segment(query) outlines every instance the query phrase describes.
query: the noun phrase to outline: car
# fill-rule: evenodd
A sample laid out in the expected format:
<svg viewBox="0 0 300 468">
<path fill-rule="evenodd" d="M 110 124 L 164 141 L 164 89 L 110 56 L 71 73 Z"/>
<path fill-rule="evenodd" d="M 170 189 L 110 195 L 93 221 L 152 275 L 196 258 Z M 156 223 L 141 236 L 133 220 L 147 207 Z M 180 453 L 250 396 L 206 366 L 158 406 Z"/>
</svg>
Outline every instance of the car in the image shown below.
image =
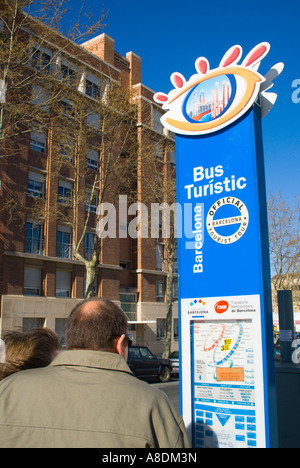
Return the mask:
<svg viewBox="0 0 300 468">
<path fill-rule="evenodd" d="M 280 348 L 274 347 L 274 351 L 275 361 L 281 361 L 281 355 Z"/>
<path fill-rule="evenodd" d="M 144 380 L 150 380 L 154 378 L 161 382 L 168 382 L 170 378 L 171 374 L 172 368 L 171 362 L 167 359 L 159 358 L 152 353 L 146 346 L 136 346 L 131 346 L 128 350 L 128 358 L 127 362 L 129 367 L 137 378 Z"/>
<path fill-rule="evenodd" d="M 169 359 L 171 361 L 172 369 L 171 374 L 174 375 L 179 375 L 179 371 L 180 367 L 179 362 L 179 351 L 175 351 L 170 354 Z"/>
</svg>

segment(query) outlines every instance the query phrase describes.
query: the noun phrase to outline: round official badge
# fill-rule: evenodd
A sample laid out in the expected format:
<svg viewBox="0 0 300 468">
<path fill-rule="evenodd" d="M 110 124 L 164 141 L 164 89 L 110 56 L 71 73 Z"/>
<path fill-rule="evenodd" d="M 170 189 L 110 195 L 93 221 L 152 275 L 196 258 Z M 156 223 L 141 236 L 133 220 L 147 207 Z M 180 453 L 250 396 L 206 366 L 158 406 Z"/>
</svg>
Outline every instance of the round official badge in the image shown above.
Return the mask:
<svg viewBox="0 0 300 468">
<path fill-rule="evenodd" d="M 249 215 L 247 207 L 241 200 L 234 197 L 228 197 L 224 198 L 221 198 L 212 205 L 208 213 L 206 221 L 207 232 L 214 241 L 220 244 L 228 245 L 240 240 L 247 230 L 249 222 Z"/>
</svg>

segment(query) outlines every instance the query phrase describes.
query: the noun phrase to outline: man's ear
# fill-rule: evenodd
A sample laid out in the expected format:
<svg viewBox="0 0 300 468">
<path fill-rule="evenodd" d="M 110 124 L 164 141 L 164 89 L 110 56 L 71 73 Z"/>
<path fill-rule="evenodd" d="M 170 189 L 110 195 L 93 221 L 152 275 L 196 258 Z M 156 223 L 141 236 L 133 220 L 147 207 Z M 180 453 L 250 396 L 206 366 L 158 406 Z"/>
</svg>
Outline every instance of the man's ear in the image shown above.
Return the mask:
<svg viewBox="0 0 300 468">
<path fill-rule="evenodd" d="M 117 353 L 124 357 L 125 359 L 125 350 L 126 348 L 124 344 L 125 334 L 122 334 L 118 339 L 116 345 L 116 349 Z"/>
</svg>

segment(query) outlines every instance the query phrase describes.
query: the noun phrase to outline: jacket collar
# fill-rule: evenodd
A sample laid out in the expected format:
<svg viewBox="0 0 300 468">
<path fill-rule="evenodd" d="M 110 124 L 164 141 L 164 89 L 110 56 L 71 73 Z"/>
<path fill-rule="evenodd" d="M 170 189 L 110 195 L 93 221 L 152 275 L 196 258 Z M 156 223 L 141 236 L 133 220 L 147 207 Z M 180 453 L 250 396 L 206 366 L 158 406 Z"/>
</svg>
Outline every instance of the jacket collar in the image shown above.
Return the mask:
<svg viewBox="0 0 300 468">
<path fill-rule="evenodd" d="M 124 372 L 131 374 L 132 373 L 123 357 L 118 354 L 107 352 L 87 350 L 69 350 L 63 351 L 51 362 L 50 366 L 73 366 L 94 368 L 119 371 Z"/>
</svg>

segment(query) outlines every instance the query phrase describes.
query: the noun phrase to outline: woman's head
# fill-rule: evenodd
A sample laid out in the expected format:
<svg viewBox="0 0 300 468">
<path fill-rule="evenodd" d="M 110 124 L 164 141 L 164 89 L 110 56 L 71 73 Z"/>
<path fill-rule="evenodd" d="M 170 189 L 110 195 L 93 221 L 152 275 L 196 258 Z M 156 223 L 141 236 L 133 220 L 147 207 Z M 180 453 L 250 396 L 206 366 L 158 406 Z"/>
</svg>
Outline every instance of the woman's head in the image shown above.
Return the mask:
<svg viewBox="0 0 300 468">
<path fill-rule="evenodd" d="M 16 372 L 23 370 L 48 366 L 57 355 L 61 349 L 61 345 L 58 337 L 55 332 L 47 328 L 36 328 L 38 329 L 18 330 L 6 332 L 3 336 L 3 340 L 6 348 L 6 356 L 5 363 L 0 364 L 0 380 L 1 380 Z"/>
</svg>

